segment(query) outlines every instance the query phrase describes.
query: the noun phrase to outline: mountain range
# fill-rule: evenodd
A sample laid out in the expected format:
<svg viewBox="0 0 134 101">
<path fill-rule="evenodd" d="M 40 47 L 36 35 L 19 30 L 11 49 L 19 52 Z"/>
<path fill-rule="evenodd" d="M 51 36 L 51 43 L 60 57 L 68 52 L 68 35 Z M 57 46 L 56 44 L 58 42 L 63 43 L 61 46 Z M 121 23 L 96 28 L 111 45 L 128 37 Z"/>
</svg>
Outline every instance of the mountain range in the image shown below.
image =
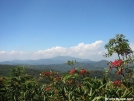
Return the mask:
<svg viewBox="0 0 134 101">
<path fill-rule="evenodd" d="M 80 68 L 96 70 L 96 69 L 99 70 L 105 70 L 103 69 L 108 67 L 107 63 L 109 62 L 106 60 L 96 61 L 92 61 L 88 59 L 84 59 L 78 58 L 67 56 L 59 56 L 57 57 L 47 59 L 31 60 L 18 60 L 8 61 L 0 62 L 1 65 L 21 65 L 25 66 L 29 68 L 40 69 L 40 70 L 51 69 L 61 71 L 67 71 L 71 69 L 72 67 L 67 65 L 66 62 L 70 60 L 76 60 L 76 65 L 75 63 L 74 67 L 80 67 Z"/>
<path fill-rule="evenodd" d="M 69 60 L 76 60 L 78 62 L 86 62 L 84 63 L 95 62 L 88 59 L 82 59 L 68 56 L 57 56 L 57 57 L 45 59 L 31 60 L 18 60 L 6 61 L 0 62 L 0 64 L 7 64 L 12 65 L 16 65 L 20 64 L 18 65 L 22 64 L 37 65 L 42 65 L 57 64 L 62 64 L 68 61 Z"/>
</svg>

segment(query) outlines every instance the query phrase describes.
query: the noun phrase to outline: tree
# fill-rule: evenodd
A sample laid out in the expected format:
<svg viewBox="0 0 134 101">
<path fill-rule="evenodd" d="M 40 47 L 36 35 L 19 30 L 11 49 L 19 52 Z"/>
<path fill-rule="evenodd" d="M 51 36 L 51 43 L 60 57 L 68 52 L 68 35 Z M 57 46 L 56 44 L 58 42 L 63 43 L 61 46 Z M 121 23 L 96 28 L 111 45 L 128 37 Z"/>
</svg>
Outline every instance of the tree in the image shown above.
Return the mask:
<svg viewBox="0 0 134 101">
<path fill-rule="evenodd" d="M 123 60 L 125 57 L 126 59 L 128 55 L 131 56 L 129 55 L 133 53 L 133 52 L 130 47 L 128 41 L 129 43 L 128 39 L 125 39 L 125 36 L 122 34 L 117 34 L 116 37 L 109 40 L 108 44 L 105 45 L 105 49 L 109 50 L 108 51 L 108 53 L 104 55 L 107 57 L 111 56 L 114 54 L 112 53 L 117 53 L 119 59 L 121 59 L 122 56 Z"/>
<path fill-rule="evenodd" d="M 117 69 L 117 72 L 115 72 L 119 75 L 122 75 L 125 82 L 126 81 L 132 81 L 134 84 L 134 71 L 133 69 L 134 67 L 131 67 L 130 64 L 132 64 L 134 62 L 134 58 L 132 49 L 130 47 L 128 42 L 129 42 L 126 38 L 125 40 L 125 36 L 122 34 L 117 34 L 115 38 L 110 39 L 109 42 L 105 45 L 105 49 L 109 50 L 108 51 L 108 53 L 104 55 L 107 57 L 109 57 L 113 55 L 113 53 L 116 53 L 117 54 L 119 59 L 116 59 L 114 62 L 110 61 L 109 63 L 110 69 L 115 68 Z"/>
</svg>

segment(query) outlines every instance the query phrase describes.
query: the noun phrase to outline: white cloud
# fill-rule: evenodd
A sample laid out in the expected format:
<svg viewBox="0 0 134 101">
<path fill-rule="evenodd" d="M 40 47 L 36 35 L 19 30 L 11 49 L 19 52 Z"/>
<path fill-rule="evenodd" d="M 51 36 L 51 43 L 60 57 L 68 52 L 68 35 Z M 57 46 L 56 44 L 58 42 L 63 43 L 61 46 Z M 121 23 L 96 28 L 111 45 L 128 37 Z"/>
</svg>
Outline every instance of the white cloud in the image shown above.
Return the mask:
<svg viewBox="0 0 134 101">
<path fill-rule="evenodd" d="M 23 60 L 33 59 L 33 60 L 37 59 L 50 58 L 57 56 L 69 56 L 82 58 L 94 60 L 108 59 L 103 57 L 103 56 L 105 52 L 103 41 L 99 40 L 100 41 L 95 41 L 95 42 L 90 44 L 80 43 L 78 45 L 70 47 L 71 48 L 67 48 L 59 46 L 53 47 L 49 49 L 36 51 L 37 52 L 30 52 L 16 51 L 14 50 L 10 52 L 2 51 L 0 51 L 0 61 L 12 60 L 16 59 Z"/>
<path fill-rule="evenodd" d="M 2 54 L 6 53 L 6 51 L 0 51 L 0 54 Z"/>
<path fill-rule="evenodd" d="M 0 51 L 0 61 L 5 61 L 17 59 L 26 59 L 27 55 L 25 54 L 29 54 L 28 53 L 21 51 L 14 51 L 14 50 L 10 52 L 2 51 Z"/>
<path fill-rule="evenodd" d="M 38 58 L 50 58 L 56 56 L 58 56 L 65 53 L 66 52 L 66 48 L 61 47 L 59 46 L 55 46 L 57 47 L 53 47 L 49 49 L 44 50 L 40 50 L 36 52 L 33 53 L 33 55 L 35 56 L 35 60 L 38 56 Z"/>
<path fill-rule="evenodd" d="M 134 51 L 134 43 L 131 43 L 130 46 L 133 51 Z"/>
</svg>

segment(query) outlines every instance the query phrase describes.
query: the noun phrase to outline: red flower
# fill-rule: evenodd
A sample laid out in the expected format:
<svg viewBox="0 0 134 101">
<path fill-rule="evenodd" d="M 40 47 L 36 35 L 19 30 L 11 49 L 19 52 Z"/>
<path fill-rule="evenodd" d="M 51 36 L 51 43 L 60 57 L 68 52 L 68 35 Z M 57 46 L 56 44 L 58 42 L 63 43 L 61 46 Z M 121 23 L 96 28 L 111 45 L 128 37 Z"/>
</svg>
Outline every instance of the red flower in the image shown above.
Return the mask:
<svg viewBox="0 0 134 101">
<path fill-rule="evenodd" d="M 50 87 L 48 87 L 44 90 L 49 91 L 50 89 Z"/>
<path fill-rule="evenodd" d="M 121 81 L 119 80 L 115 81 L 114 80 L 114 85 L 118 86 L 119 84 L 120 86 Z"/>
<path fill-rule="evenodd" d="M 70 72 L 70 74 L 74 74 L 75 73 L 75 69 L 72 69 Z"/>
<path fill-rule="evenodd" d="M 61 80 L 61 76 L 57 76 L 56 79 L 57 80 Z"/>
<path fill-rule="evenodd" d="M 110 66 L 110 69 L 114 68 L 112 67 L 114 66 Z"/>
<path fill-rule="evenodd" d="M 121 66 L 122 62 L 122 60 L 116 60 L 113 62 L 111 63 L 116 67 L 117 67 Z"/>
<path fill-rule="evenodd" d="M 123 61 L 121 60 L 116 60 L 113 62 L 111 62 L 110 69 L 112 69 L 114 67 L 120 67 Z"/>
<path fill-rule="evenodd" d="M 85 74 L 87 71 L 84 69 L 83 68 L 80 72 L 80 74 Z"/>
<path fill-rule="evenodd" d="M 50 74 L 50 72 L 44 72 L 45 77 L 46 76 L 49 76 Z"/>
<path fill-rule="evenodd" d="M 119 75 L 123 72 L 122 71 L 123 70 L 118 71 L 118 75 Z"/>
<path fill-rule="evenodd" d="M 73 80 L 69 80 L 67 81 L 69 84 L 73 84 L 75 82 Z"/>
<path fill-rule="evenodd" d="M 77 84 L 78 87 L 81 87 L 83 85 L 81 84 Z"/>
</svg>

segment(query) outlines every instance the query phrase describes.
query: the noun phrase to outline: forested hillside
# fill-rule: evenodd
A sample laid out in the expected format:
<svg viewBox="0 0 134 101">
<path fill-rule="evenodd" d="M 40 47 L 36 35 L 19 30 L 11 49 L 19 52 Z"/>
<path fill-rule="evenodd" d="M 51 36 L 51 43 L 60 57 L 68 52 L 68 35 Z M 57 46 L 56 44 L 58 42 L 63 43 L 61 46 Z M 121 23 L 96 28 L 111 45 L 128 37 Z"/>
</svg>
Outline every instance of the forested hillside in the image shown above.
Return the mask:
<svg viewBox="0 0 134 101">
<path fill-rule="evenodd" d="M 46 66 L 42 65 L 37 66 L 39 65 L 30 65 L 26 66 L 22 66 L 25 67 L 26 71 L 25 70 L 26 74 L 36 77 L 37 75 L 39 78 L 40 72 L 41 74 L 44 69 L 46 71 L 51 69 L 50 68 L 48 65 L 48 68 L 46 64 Z M 10 73 L 11 69 L 18 67 L 17 65 L 0 65 L 0 75 L 6 76 L 10 76 Z M 103 77 L 105 72 L 103 68 L 102 70 L 97 69 L 99 70 L 92 68 L 91 69 L 87 69 L 89 72 L 89 77 L 94 78 L 94 77 L 98 78 L 102 78 Z M 66 64 L 67 65 L 66 68 L 68 68 L 62 71 L 59 71 L 55 69 L 55 68 L 59 68 L 58 67 L 52 68 L 51 70 L 58 72 L 63 75 L 64 74 L 68 71 L 69 73 L 69 70 L 72 68 Z M 116 76 L 114 72 L 110 72 L 109 77 L 110 79 L 114 80 L 119 78 L 121 78 L 117 76 L 117 74 Z M 61 67 L 59 67 L 62 68 L 63 70 L 64 66 L 63 68 Z"/>
</svg>

